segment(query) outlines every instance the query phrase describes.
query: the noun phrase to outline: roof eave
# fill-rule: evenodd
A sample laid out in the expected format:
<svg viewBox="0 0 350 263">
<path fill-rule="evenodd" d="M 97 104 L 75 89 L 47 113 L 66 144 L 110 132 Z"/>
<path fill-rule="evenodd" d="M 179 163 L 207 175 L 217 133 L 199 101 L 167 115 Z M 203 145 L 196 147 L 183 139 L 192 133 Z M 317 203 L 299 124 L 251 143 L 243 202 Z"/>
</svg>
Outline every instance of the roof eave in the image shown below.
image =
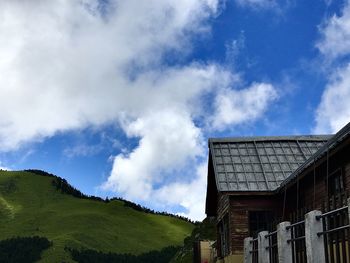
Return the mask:
<svg viewBox="0 0 350 263">
<path fill-rule="evenodd" d="M 293 179 L 297 177 L 303 172 L 312 164 L 322 158 L 330 150 L 334 148 L 350 136 L 350 122 L 345 126 L 338 132 L 334 135 L 314 154 L 308 159 L 297 169 L 287 178 L 281 184 L 278 188 L 277 191 L 278 191 L 290 183 Z"/>
</svg>

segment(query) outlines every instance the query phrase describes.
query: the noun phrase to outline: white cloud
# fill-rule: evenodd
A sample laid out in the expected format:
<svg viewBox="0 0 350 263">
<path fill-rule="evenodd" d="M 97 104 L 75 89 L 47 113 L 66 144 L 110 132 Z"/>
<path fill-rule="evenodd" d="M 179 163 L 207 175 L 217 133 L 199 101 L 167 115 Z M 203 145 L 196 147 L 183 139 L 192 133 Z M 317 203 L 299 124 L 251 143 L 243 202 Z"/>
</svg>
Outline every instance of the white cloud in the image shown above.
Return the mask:
<svg viewBox="0 0 350 263">
<path fill-rule="evenodd" d="M 53 1 L 38 1 L 0 1 L 0 144 L 2 152 L 16 149 L 25 143 L 42 140 L 61 132 L 98 126 L 108 123 L 119 123 L 127 136 L 139 138 L 139 145 L 134 149 L 116 156 L 111 174 L 104 186 L 132 199 L 172 205 L 178 201 L 187 210 L 186 215 L 199 217 L 198 200 L 204 201 L 203 178 L 197 175 L 193 177 L 186 173 L 189 167 L 194 171 L 205 155 L 204 128 L 195 124 L 197 118 L 207 118 L 209 108 L 215 105 L 206 105 L 205 96 L 216 97 L 215 126 L 222 129 L 227 125 L 234 125 L 260 117 L 267 108 L 274 88 L 267 84 L 255 84 L 246 90 L 228 90 L 236 80 L 236 75 L 215 64 L 194 62 L 184 66 L 167 66 L 162 56 L 171 52 L 180 57 L 191 53 L 191 39 L 199 34 L 210 34 L 209 19 L 220 11 L 220 0 L 155 0 L 143 1 L 133 0 L 123 1 L 119 0 L 109 1 L 108 8 L 101 6 L 101 1 L 94 0 L 74 1 L 65 0 Z M 168 200 L 161 200 L 156 196 L 164 196 L 164 189 L 181 193 L 182 197 L 175 198 L 171 193 Z M 220 99 L 225 105 L 236 117 L 228 117 L 225 109 L 221 109 Z M 233 102 L 223 100 L 223 93 L 233 98 Z M 249 100 L 245 103 L 238 102 L 234 96 Z M 77 149 L 80 155 L 90 149 Z M 252 100 L 248 95 L 254 95 Z"/>
<path fill-rule="evenodd" d="M 204 218 L 205 204 L 206 191 L 207 175 L 207 162 L 205 162 L 197 165 L 196 169 L 191 170 L 192 173 L 186 173 L 193 178 L 189 183 L 183 182 L 176 182 L 166 185 L 155 191 L 154 197 L 159 203 L 163 202 L 167 205 L 180 205 L 187 210 L 179 215 L 190 217 L 195 220 L 201 220 Z"/>
<path fill-rule="evenodd" d="M 153 185 L 164 182 L 169 171 L 181 170 L 189 161 L 192 165 L 196 163 L 196 157 L 204 155 L 201 130 L 193 124 L 193 122 L 186 112 L 179 112 L 176 110 L 163 110 L 165 111 L 152 113 L 125 124 L 125 129 L 129 137 L 141 137 L 138 147 L 128 154 L 120 154 L 115 157 L 112 173 L 104 187 L 124 194 L 128 198 L 142 200 L 146 200 L 152 197 Z"/>
<path fill-rule="evenodd" d="M 242 7 L 246 7 L 258 9 L 269 9 L 278 7 L 278 5 L 276 1 L 274 0 L 235 0 L 236 4 L 237 4 Z"/>
<path fill-rule="evenodd" d="M 193 0 L 189 1 L 163 1 L 158 0 L 148 1 L 112 1 L 107 17 L 102 17 L 96 10 L 97 1 L 62 1 L 0 1 L 0 72 L 0 143 L 3 149 L 12 149 L 27 141 L 53 135 L 58 131 L 64 131 L 91 125 L 97 125 L 116 119 L 118 111 L 141 110 L 151 104 L 151 100 L 143 102 L 138 99 L 141 93 L 147 94 L 146 98 L 151 98 L 162 87 L 154 87 L 152 83 L 142 83 L 136 79 L 137 86 L 128 76 L 135 69 L 143 70 L 161 63 L 161 55 L 168 50 L 174 50 L 181 53 L 192 48 L 188 43 L 193 32 L 204 32 L 209 29 L 203 21 L 216 11 L 216 1 Z M 154 83 L 162 72 L 156 69 L 152 76 Z M 176 69 L 181 73 L 182 69 Z"/>
<path fill-rule="evenodd" d="M 249 87 L 241 90 L 227 89 L 222 89 L 215 99 L 215 111 L 210 124 L 212 128 L 221 130 L 241 123 L 252 122 L 261 117 L 268 108 L 271 102 L 277 98 L 277 93 L 275 89 L 271 84 L 261 83 L 254 83 Z"/>
<path fill-rule="evenodd" d="M 334 15 L 323 24 L 320 28 L 320 32 L 322 36 L 321 40 L 316 45 L 320 52 L 328 58 L 332 60 L 344 55 L 348 55 L 350 52 L 350 7 L 349 3 L 347 3 L 341 13 L 340 16 Z"/>
<path fill-rule="evenodd" d="M 157 112 L 146 112 L 134 120 L 128 119 L 122 122 L 123 128 L 128 136 L 141 138 L 138 146 L 129 153 L 121 153 L 115 157 L 111 175 L 102 187 L 106 190 L 111 190 L 122 194 L 129 199 L 139 201 L 152 200 L 153 204 L 159 207 L 162 203 L 170 206 L 180 205 L 187 209 L 186 215 L 194 219 L 202 219 L 204 214 L 204 203 L 206 179 L 206 165 L 197 165 L 204 157 L 206 153 L 206 142 L 203 137 L 203 130 L 195 125 L 188 109 L 181 111 L 179 106 L 173 108 L 165 107 Z M 209 119 L 211 123 L 211 129 L 222 129 L 246 122 L 251 122 L 261 117 L 271 102 L 277 98 L 276 90 L 271 85 L 254 83 L 248 88 L 238 91 L 227 88 L 223 88 L 217 95 L 215 112 Z M 186 79 L 194 84 L 189 74 Z M 200 85 L 202 87 L 211 82 L 206 81 Z M 215 74 L 222 80 L 221 74 Z M 177 173 L 176 179 L 172 176 Z M 198 171 L 194 170 L 197 166 Z"/>
<path fill-rule="evenodd" d="M 328 82 L 322 96 L 320 103 L 317 108 L 316 113 L 316 125 L 314 129 L 315 133 L 323 133 L 336 132 L 350 121 L 350 104 L 348 103 L 350 99 L 350 67 L 349 60 L 346 56 L 350 55 L 350 5 L 348 1 L 342 11 L 340 16 L 335 15 L 323 23 L 320 29 L 322 37 L 320 41 L 316 45 L 319 50 L 327 61 L 326 66 L 327 65 Z M 339 62 L 345 58 L 348 64 L 344 65 Z"/>
<path fill-rule="evenodd" d="M 350 121 L 350 107 L 349 103 L 350 99 L 350 63 L 347 66 L 336 71 L 328 85 L 323 93 L 320 104 L 319 104 L 316 115 L 316 122 L 317 124 L 315 130 L 316 133 L 326 133 L 330 132 L 334 133 L 338 131 Z"/>
<path fill-rule="evenodd" d="M 241 31 L 241 32 L 238 38 L 226 43 L 225 45 L 226 49 L 226 60 L 228 64 L 232 64 L 232 66 L 234 66 L 236 65 L 238 56 L 245 47 L 245 38 L 244 31 Z"/>
<path fill-rule="evenodd" d="M 63 151 L 64 156 L 71 158 L 78 156 L 91 156 L 96 154 L 103 150 L 103 145 L 93 145 L 79 144 L 74 146 L 65 148 Z"/>
<path fill-rule="evenodd" d="M 98 133 L 99 137 L 97 142 L 92 143 L 92 144 L 87 141 L 85 141 L 85 137 L 83 133 L 77 132 L 74 137 L 75 138 L 74 142 L 70 143 L 69 146 L 65 147 L 62 152 L 63 156 L 67 158 L 82 157 L 93 156 L 105 151 L 121 150 L 123 147 L 123 143 L 119 140 L 103 131 L 103 126 L 97 130 L 93 130 L 94 134 Z"/>
</svg>

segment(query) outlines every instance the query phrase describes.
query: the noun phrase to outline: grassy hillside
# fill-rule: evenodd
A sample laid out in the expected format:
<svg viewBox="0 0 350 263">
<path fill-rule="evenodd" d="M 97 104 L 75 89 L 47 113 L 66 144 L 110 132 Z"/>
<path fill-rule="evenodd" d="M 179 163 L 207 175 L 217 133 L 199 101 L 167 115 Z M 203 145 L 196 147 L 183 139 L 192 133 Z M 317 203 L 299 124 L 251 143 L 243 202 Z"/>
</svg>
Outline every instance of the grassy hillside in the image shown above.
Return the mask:
<svg viewBox="0 0 350 263">
<path fill-rule="evenodd" d="M 47 237 L 54 244 L 43 253 L 41 262 L 72 262 L 69 253 L 63 249 L 66 247 L 91 249 L 106 252 L 139 254 L 153 250 L 158 250 L 171 245 L 181 245 L 185 237 L 190 234 L 194 226 L 188 222 L 172 217 L 144 213 L 125 206 L 122 201 L 115 200 L 108 203 L 93 200 L 77 198 L 59 191 L 52 184 L 53 178 L 38 175 L 27 172 L 16 172 L 0 171 L 0 241 L 14 236 L 40 236 Z"/>
</svg>

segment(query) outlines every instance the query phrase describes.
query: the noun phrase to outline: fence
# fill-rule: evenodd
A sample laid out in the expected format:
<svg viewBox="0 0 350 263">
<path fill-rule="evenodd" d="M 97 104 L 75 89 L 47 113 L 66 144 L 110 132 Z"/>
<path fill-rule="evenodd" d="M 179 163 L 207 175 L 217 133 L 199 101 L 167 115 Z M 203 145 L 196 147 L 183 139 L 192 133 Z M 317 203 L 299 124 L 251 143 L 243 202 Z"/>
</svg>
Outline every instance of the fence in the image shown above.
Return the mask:
<svg viewBox="0 0 350 263">
<path fill-rule="evenodd" d="M 252 245 L 252 250 L 250 251 L 252 254 L 252 263 L 258 263 L 258 238 L 256 238 L 250 241 Z"/>
<path fill-rule="evenodd" d="M 272 263 L 278 263 L 278 253 L 277 234 L 277 230 L 272 232 L 271 232 L 264 237 L 267 239 L 268 239 L 268 246 L 265 248 L 268 250 L 269 260 Z"/>
<path fill-rule="evenodd" d="M 305 232 L 305 220 L 303 220 L 292 224 L 286 228 L 286 229 L 290 231 L 291 235 L 291 237 L 287 242 L 291 244 L 292 256 L 292 262 L 295 263 L 305 263 L 307 262 L 306 255 Z"/>
<path fill-rule="evenodd" d="M 318 235 L 323 235 L 324 239 L 325 253 L 325 258 L 327 263 L 333 263 L 337 262 L 342 263 L 350 262 L 350 245 L 348 241 L 349 239 L 349 216 L 347 202 L 347 193 L 340 193 L 331 197 L 324 205 L 323 210 L 327 211 L 317 219 L 322 220 L 323 232 Z"/>
<path fill-rule="evenodd" d="M 350 199 L 344 200 L 334 198 L 328 205 L 327 211 L 323 213 L 317 210 L 311 211 L 304 215 L 304 219 L 296 222 L 282 222 L 277 225 L 277 230 L 271 232 L 263 231 L 259 233 L 257 238 L 247 238 L 244 244 L 245 258 L 244 263 L 350 263 L 350 244 L 349 239 L 350 227 L 349 223 L 350 211 Z"/>
<path fill-rule="evenodd" d="M 327 212 L 317 217 L 318 220 L 322 220 L 323 231 L 316 234 L 319 236 L 323 235 L 324 239 L 325 261 L 332 263 L 336 262 L 343 263 L 350 262 L 349 253 L 348 230 L 349 226 L 348 223 L 345 223 L 345 218 L 348 218 L 348 208 L 346 205 L 345 207 L 339 208 L 332 211 Z"/>
</svg>

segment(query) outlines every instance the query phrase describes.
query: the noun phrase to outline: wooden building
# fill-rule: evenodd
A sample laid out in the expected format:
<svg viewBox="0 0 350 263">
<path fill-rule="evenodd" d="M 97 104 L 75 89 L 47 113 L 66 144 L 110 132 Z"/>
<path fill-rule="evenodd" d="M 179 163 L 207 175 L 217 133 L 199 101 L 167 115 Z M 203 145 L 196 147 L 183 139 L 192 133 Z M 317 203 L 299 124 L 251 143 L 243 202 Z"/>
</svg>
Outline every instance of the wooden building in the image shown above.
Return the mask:
<svg viewBox="0 0 350 263">
<path fill-rule="evenodd" d="M 315 209 L 325 210 L 330 203 L 329 200 L 333 200 L 333 206 L 338 202 L 340 207 L 343 199 L 333 197 L 350 189 L 350 123 L 335 135 L 313 136 L 250 137 L 234 138 L 209 139 L 208 185 L 207 183 L 206 214 L 217 218 L 217 250 L 219 259 L 225 259 L 225 262 L 243 262 L 243 241 L 245 237 L 254 236 L 258 231 L 266 230 L 282 221 L 293 220 L 293 217 L 303 216 L 305 212 Z"/>
</svg>

